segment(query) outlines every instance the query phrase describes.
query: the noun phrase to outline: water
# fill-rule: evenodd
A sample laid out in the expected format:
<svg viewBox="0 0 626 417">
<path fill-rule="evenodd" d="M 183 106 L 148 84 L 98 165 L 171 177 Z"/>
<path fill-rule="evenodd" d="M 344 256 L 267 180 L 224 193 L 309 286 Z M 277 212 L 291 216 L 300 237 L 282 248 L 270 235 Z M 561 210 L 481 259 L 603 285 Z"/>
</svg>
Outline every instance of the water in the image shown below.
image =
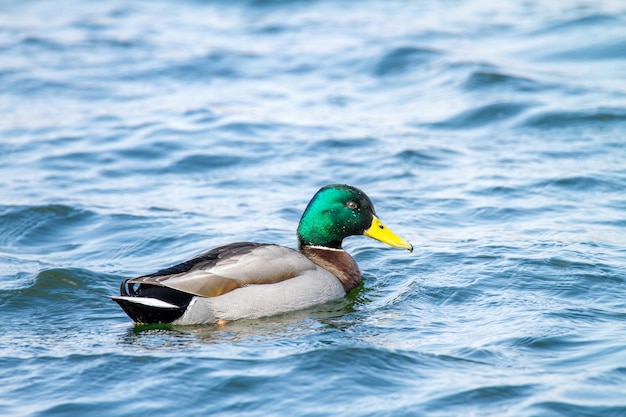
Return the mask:
<svg viewBox="0 0 626 417">
<path fill-rule="evenodd" d="M 0 415 L 16 416 L 352 415 L 357 416 L 626 416 L 626 5 L 620 1 L 540 2 L 443 1 L 439 2 L 308 2 L 286 1 L 212 2 L 105 2 L 64 0 L 55 2 L 2 2 L 0 11 Z M 107 296 L 116 294 L 121 279 L 166 267 L 216 245 L 247 239 L 294 246 L 297 221 L 308 200 L 320 186 L 336 181 L 357 185 L 370 195 L 382 220 L 417 247 L 413 255 L 358 236 L 345 242 L 364 272 L 364 286 L 343 300 L 302 312 L 220 327 L 136 327 Z"/>
</svg>

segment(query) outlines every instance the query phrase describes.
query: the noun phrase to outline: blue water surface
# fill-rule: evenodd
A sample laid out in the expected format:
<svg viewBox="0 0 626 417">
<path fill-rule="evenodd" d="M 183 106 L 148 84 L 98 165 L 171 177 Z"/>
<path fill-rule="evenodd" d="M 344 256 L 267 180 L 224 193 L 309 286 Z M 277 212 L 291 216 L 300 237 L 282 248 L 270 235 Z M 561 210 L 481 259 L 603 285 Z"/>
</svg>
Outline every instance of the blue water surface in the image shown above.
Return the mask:
<svg viewBox="0 0 626 417">
<path fill-rule="evenodd" d="M 324 416 L 626 416 L 626 2 L 615 0 L 563 2 L 411 1 L 163 1 L 146 2 L 61 0 L 0 2 L 0 416 Z M 360 236 L 345 242 L 363 270 L 364 284 L 342 300 L 300 312 L 221 326 L 136 327 L 108 296 L 118 294 L 120 280 L 169 266 L 217 245 L 246 239 L 295 246 L 295 228 L 305 205 L 319 187 L 336 182 L 357 185 L 370 195 L 382 220 L 417 247 L 413 255 Z"/>
</svg>

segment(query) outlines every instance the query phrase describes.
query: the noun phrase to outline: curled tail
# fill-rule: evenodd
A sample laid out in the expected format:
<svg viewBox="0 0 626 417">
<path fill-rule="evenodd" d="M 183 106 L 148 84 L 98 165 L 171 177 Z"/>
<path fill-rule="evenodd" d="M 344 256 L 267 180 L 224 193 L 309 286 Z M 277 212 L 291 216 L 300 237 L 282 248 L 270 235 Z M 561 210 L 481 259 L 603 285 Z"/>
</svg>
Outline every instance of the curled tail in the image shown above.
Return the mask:
<svg viewBox="0 0 626 417">
<path fill-rule="evenodd" d="M 137 284 L 128 279 L 121 282 L 120 295 L 111 297 L 124 311 L 131 319 L 137 323 L 144 323 L 148 324 L 157 323 L 170 323 L 182 316 L 186 310 L 193 297 L 193 295 L 177 290 L 159 285 L 153 285 L 142 283 L 135 288 Z"/>
</svg>

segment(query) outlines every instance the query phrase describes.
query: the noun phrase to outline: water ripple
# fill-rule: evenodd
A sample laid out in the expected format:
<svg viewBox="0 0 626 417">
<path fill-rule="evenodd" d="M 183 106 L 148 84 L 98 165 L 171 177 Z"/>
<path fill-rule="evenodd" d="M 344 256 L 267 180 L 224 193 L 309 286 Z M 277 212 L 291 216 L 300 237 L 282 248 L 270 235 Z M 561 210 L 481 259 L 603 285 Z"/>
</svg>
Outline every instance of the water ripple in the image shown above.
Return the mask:
<svg viewBox="0 0 626 417">
<path fill-rule="evenodd" d="M 3 227 L 0 233 L 0 245 L 11 246 L 30 247 L 33 251 L 36 247 L 46 251 L 54 250 L 50 246 L 54 244 L 55 250 L 68 250 L 72 246 L 64 245 L 59 246 L 65 236 L 91 223 L 96 215 L 92 212 L 63 205 L 55 204 L 35 207 L 4 207 L 0 216 Z"/>
<path fill-rule="evenodd" d="M 478 90 L 497 90 L 502 91 L 503 89 L 510 90 L 514 92 L 533 92 L 544 91 L 549 87 L 544 84 L 526 77 L 518 76 L 507 74 L 494 70 L 479 70 L 473 72 L 469 75 L 464 83 L 464 87 L 469 91 Z"/>
<path fill-rule="evenodd" d="M 421 48 L 410 46 L 397 47 L 386 53 L 375 66 L 373 72 L 375 76 L 382 77 L 397 76 L 412 70 L 415 71 L 420 67 L 442 54 L 434 50 L 426 48 Z"/>
<path fill-rule="evenodd" d="M 621 125 L 626 119 L 626 112 L 621 109 L 604 109 L 600 108 L 581 111 L 542 111 L 541 113 L 530 116 L 523 122 L 522 126 L 526 127 L 546 129 L 555 129 L 564 127 L 574 127 L 584 125 L 600 124 L 603 125 L 616 123 Z"/>
<path fill-rule="evenodd" d="M 431 124 L 432 128 L 457 129 L 467 129 L 480 128 L 492 124 L 498 124 L 517 117 L 519 115 L 534 107 L 534 103 L 519 103 L 511 102 L 509 103 L 493 103 L 470 109 L 462 112 L 444 121 Z"/>
<path fill-rule="evenodd" d="M 17 416 L 84 415 L 343 415 L 626 416 L 626 303 L 626 221 L 624 123 L 626 119 L 624 2 L 495 2 L 486 0 L 445 2 L 330 2 L 326 1 L 144 2 L 58 0 L 54 2 L 1 2 L 0 7 L 0 286 L 0 414 Z M 345 240 L 346 249 L 354 255 L 365 277 L 362 285 L 342 300 L 286 315 L 214 326 L 135 326 L 108 296 L 118 293 L 120 280 L 166 267 L 217 245 L 239 240 L 257 240 L 296 246 L 295 229 L 309 198 L 322 184 L 349 182 L 367 191 L 385 223 L 416 246 L 412 255 L 358 235 Z"/>
</svg>

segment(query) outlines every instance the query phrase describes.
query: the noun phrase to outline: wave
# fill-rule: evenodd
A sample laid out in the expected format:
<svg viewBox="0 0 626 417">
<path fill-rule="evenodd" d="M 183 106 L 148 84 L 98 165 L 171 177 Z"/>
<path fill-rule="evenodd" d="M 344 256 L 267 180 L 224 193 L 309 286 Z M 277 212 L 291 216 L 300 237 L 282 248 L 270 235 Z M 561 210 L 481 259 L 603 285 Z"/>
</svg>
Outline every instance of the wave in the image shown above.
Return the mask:
<svg viewBox="0 0 626 417">
<path fill-rule="evenodd" d="M 229 167 L 241 165 L 251 166 L 256 160 L 245 157 L 235 155 L 213 154 L 196 154 L 194 155 L 187 156 L 169 165 L 165 172 L 182 173 L 205 173 Z"/>
<path fill-rule="evenodd" d="M 544 92 L 552 88 L 552 87 L 527 77 L 513 75 L 507 74 L 501 71 L 484 69 L 473 71 L 468 75 L 462 86 L 466 91 L 480 91 L 491 90 L 501 92 L 504 90 L 508 91 L 524 93 L 537 92 Z"/>
<path fill-rule="evenodd" d="M 450 148 L 431 147 L 426 149 L 408 149 L 396 154 L 393 158 L 403 163 L 407 163 L 413 166 L 436 168 L 445 168 L 451 166 L 458 157 L 459 157 L 460 153 Z"/>
<path fill-rule="evenodd" d="M 558 129 L 581 126 L 582 125 L 598 125 L 623 124 L 626 120 L 626 110 L 619 108 L 594 108 L 596 109 L 563 111 L 561 110 L 544 110 L 528 116 L 519 125 L 522 127 L 548 129 Z"/>
<path fill-rule="evenodd" d="M 569 416 L 592 417 L 598 416 L 615 417 L 621 417 L 626 415 L 626 406 L 615 405 L 617 406 L 577 404 L 575 401 L 570 402 L 560 401 L 545 401 L 541 402 L 537 402 L 527 407 L 525 411 L 529 413 L 528 415 L 550 415 Z"/>
<path fill-rule="evenodd" d="M 0 223 L 2 227 L 0 231 L 0 247 L 23 248 L 31 251 L 38 249 L 47 252 L 53 250 L 68 250 L 75 246 L 64 239 L 69 235 L 76 233 L 82 228 L 88 226 L 93 220 L 96 214 L 92 211 L 60 204 L 49 204 L 38 206 L 4 206 L 0 208 Z"/>
<path fill-rule="evenodd" d="M 546 54 L 541 57 L 545 60 L 582 62 L 605 60 L 621 60 L 626 59 L 626 39 L 620 40 L 607 41 L 600 43 L 594 43 L 589 45 L 576 47 Z"/>
<path fill-rule="evenodd" d="M 378 77 L 384 77 L 397 76 L 408 72 L 417 70 L 421 66 L 431 62 L 434 58 L 438 57 L 442 54 L 435 50 L 427 48 L 422 48 L 411 46 L 401 46 L 393 49 L 385 53 L 374 66 L 373 70 L 373 74 Z"/>
<path fill-rule="evenodd" d="M 439 122 L 427 124 L 427 126 L 438 129 L 470 129 L 479 128 L 508 121 L 521 115 L 537 104 L 526 102 L 499 102 L 497 103 L 491 103 L 466 110 L 451 117 L 446 120 Z"/>
<path fill-rule="evenodd" d="M 426 402 L 421 408 L 429 412 L 443 413 L 449 415 L 463 415 L 466 408 L 467 404 L 474 404 L 489 409 L 494 403 L 498 403 L 498 408 L 509 408 L 530 397 L 541 391 L 542 388 L 540 384 L 523 384 L 519 385 L 504 385 L 482 386 L 454 393 L 441 396 Z"/>
<path fill-rule="evenodd" d="M 34 276 L 23 276 L 22 282 L 14 287 L 5 289 L 0 294 L 0 304 L 3 310 L 3 315 L 7 320 L 10 316 L 14 326 L 26 321 L 34 321 L 58 323 L 73 323 L 77 324 L 92 321 L 106 320 L 117 313 L 114 305 L 109 303 L 107 297 L 117 293 L 118 283 L 121 279 L 116 275 L 105 274 L 79 268 L 50 268 L 39 272 Z"/>
<path fill-rule="evenodd" d="M 530 185 L 531 189 L 535 189 L 539 190 L 546 189 L 557 189 L 570 191 L 587 192 L 602 192 L 604 193 L 619 192 L 623 189 L 623 182 L 618 178 L 612 178 L 605 175 L 596 174 L 594 175 L 574 175 L 542 180 Z"/>
</svg>

